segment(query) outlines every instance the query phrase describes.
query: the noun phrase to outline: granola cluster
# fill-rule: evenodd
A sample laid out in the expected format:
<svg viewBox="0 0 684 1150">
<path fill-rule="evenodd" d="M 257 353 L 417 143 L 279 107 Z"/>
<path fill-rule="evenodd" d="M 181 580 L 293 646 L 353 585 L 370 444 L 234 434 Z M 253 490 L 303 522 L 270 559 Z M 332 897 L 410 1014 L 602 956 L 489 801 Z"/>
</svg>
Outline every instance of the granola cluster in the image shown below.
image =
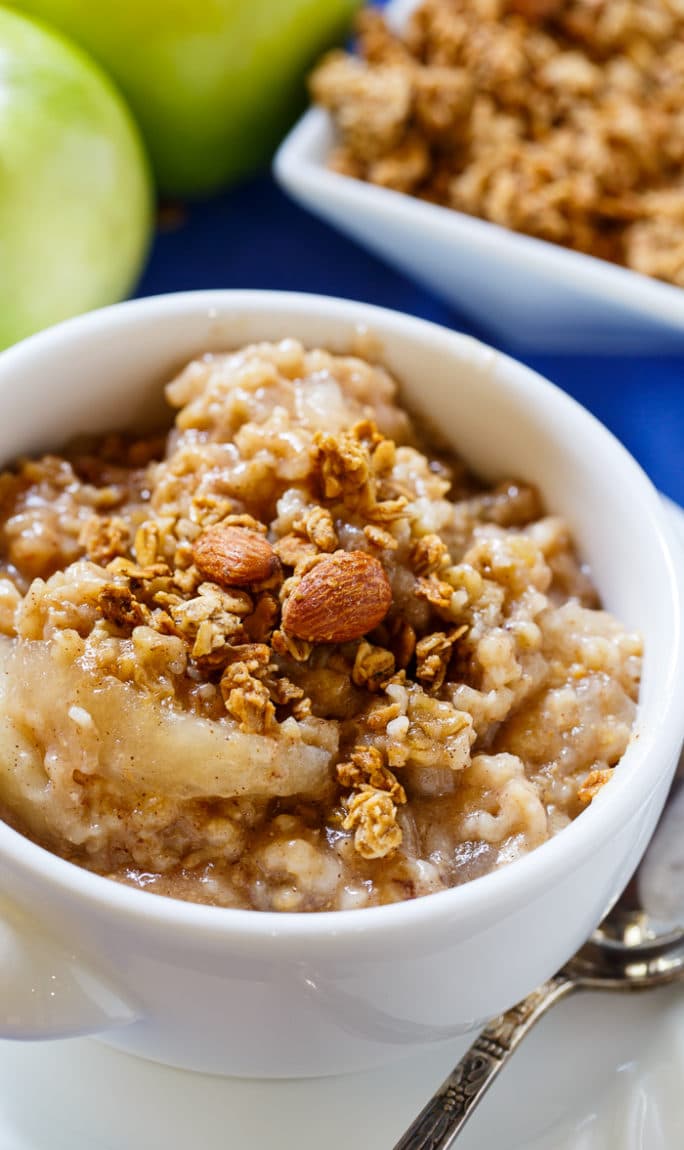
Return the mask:
<svg viewBox="0 0 684 1150">
<path fill-rule="evenodd" d="M 358 22 L 358 56 L 336 51 L 324 58 L 311 77 L 312 98 L 331 111 L 341 138 L 330 165 L 342 173 L 484 218 L 502 226 L 610 260 L 684 287 L 684 6 L 681 0 L 422 0 L 401 32 L 393 32 L 376 10 L 363 11 Z"/>
<path fill-rule="evenodd" d="M 529 850 L 574 818 L 608 780 L 629 739 L 640 667 L 640 640 L 596 608 L 596 595 L 560 519 L 546 515 L 536 489 L 516 480 L 483 489 L 454 457 L 430 447 L 395 401 L 395 382 L 383 369 L 355 356 L 336 356 L 287 340 L 194 360 L 166 389 L 177 420 L 166 441 L 109 438 L 89 448 L 22 462 L 0 477 L 0 751 L 0 807 L 5 817 L 60 853 L 105 874 L 184 897 L 263 909 L 304 910 L 365 905 L 441 890 Z"/>
</svg>

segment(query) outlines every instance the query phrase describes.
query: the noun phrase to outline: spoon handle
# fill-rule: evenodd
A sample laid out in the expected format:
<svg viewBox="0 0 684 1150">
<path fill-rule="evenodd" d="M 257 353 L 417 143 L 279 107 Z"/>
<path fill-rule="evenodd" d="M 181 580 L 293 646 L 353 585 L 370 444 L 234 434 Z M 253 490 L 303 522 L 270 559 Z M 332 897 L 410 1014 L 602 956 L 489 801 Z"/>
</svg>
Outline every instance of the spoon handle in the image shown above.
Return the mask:
<svg viewBox="0 0 684 1150">
<path fill-rule="evenodd" d="M 487 1090 L 519 1044 L 535 1023 L 548 1009 L 579 985 L 570 973 L 561 970 L 511 1009 L 488 1024 L 395 1146 L 393 1150 L 449 1150 Z"/>
</svg>

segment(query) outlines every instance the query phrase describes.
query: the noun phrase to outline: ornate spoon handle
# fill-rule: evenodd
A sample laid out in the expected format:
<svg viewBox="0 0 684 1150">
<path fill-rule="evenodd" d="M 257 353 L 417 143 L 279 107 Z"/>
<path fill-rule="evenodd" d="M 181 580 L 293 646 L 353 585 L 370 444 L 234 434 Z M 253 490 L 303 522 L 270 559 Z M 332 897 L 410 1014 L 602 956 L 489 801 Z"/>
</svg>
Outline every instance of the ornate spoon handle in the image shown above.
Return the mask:
<svg viewBox="0 0 684 1150">
<path fill-rule="evenodd" d="M 573 976 L 562 970 L 504 1014 L 493 1020 L 482 1032 L 396 1145 L 393 1150 L 449 1150 L 487 1090 L 519 1044 L 535 1023 L 548 1009 L 578 985 Z"/>
</svg>

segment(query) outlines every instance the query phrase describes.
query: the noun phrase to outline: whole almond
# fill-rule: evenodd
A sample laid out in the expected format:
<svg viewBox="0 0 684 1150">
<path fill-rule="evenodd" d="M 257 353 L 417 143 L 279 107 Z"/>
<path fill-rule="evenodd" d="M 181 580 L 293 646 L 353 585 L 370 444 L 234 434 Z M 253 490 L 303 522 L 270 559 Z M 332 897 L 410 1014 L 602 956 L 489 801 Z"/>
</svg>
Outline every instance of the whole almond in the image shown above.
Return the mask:
<svg viewBox="0 0 684 1150">
<path fill-rule="evenodd" d="M 282 613 L 282 629 L 297 638 L 316 643 L 344 643 L 361 637 L 378 625 L 385 616 L 392 602 L 392 591 L 382 564 L 375 558 L 362 551 L 337 551 L 321 560 L 304 575 L 286 601 Z"/>
<path fill-rule="evenodd" d="M 193 547 L 193 559 L 201 574 L 208 580 L 226 587 L 241 587 L 263 582 L 274 574 L 278 565 L 278 560 L 268 540 L 256 532 L 242 527 L 224 526 L 219 524 L 204 531 L 196 540 Z"/>
</svg>

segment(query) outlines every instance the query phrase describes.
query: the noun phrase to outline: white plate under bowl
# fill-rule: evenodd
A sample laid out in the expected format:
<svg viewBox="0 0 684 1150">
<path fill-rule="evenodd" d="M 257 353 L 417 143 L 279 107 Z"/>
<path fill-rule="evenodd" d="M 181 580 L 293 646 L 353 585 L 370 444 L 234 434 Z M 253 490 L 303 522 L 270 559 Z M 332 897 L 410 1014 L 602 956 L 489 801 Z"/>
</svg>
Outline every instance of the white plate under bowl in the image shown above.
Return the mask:
<svg viewBox="0 0 684 1150">
<path fill-rule="evenodd" d="M 266 1081 L 225 1079 L 180 1071 L 125 1055 L 87 1038 L 39 1044 L 0 1041 L 0 1150 L 187 1150 L 188 1146 L 209 1150 L 349 1150 L 389 1150 L 467 1047 L 466 1037 L 435 1050 L 373 1072 L 323 1079 Z M 633 996 L 590 992 L 561 1003 L 539 1024 L 495 1084 L 457 1143 L 459 1150 L 673 1150 L 684 1145 L 684 985 Z M 684 512 L 671 503 L 673 517 L 684 545 Z"/>
<path fill-rule="evenodd" d="M 116 1052 L 91 1040 L 71 1040 L 36 1045 L 0 1043 L 0 1148 L 8 1150 L 256 1150 L 389 1150 L 461 1053 L 462 1046 L 449 1045 L 437 1052 L 365 1074 L 326 1079 L 270 1082 L 215 1078 L 166 1068 Z M 524 1044 L 458 1140 L 458 1150 L 674 1150 L 684 1145 L 684 989 L 676 987 L 636 996 L 589 994 L 561 1003 Z"/>
<path fill-rule="evenodd" d="M 330 117 L 321 108 L 308 111 L 282 143 L 274 162 L 275 177 L 294 199 L 457 307 L 483 332 L 513 348 L 582 352 L 684 352 L 684 290 L 607 262 L 505 229 L 497 225 L 329 171 L 325 165 L 336 135 Z M 416 0 L 395 0 L 385 9 L 392 24 L 400 26 Z"/>
</svg>

